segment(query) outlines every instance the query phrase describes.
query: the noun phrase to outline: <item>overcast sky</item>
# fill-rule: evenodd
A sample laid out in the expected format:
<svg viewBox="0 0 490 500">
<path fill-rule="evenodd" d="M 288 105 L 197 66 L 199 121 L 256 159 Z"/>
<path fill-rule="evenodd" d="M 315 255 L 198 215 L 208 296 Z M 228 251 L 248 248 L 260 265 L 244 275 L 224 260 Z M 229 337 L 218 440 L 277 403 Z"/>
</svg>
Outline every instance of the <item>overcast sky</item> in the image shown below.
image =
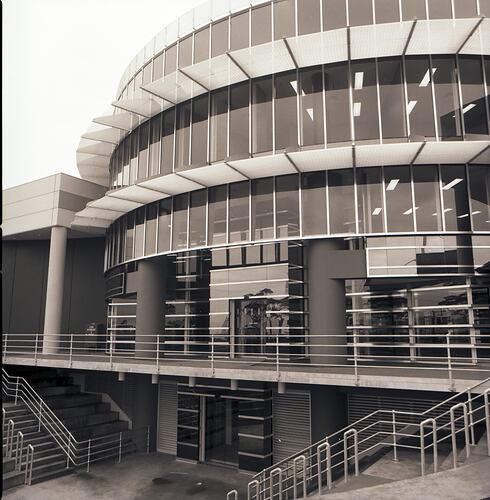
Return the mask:
<svg viewBox="0 0 490 500">
<path fill-rule="evenodd" d="M 59 172 L 78 176 L 75 154 L 81 136 L 90 125 L 92 118 L 102 115 L 114 100 L 119 80 L 130 61 L 149 40 L 174 19 L 203 1 L 201 0 L 3 0 L 3 153 L 3 189 Z"/>
</svg>

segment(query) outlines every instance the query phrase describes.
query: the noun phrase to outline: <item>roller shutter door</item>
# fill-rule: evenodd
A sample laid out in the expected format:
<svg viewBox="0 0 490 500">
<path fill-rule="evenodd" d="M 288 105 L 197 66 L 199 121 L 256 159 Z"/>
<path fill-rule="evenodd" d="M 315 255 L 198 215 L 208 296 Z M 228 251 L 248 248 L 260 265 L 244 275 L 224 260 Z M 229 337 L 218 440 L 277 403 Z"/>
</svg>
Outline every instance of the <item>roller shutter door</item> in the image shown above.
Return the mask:
<svg viewBox="0 0 490 500">
<path fill-rule="evenodd" d="M 294 392 L 282 394 L 274 393 L 273 400 L 273 462 L 276 463 L 305 448 L 311 444 L 311 437 L 310 392 Z"/>
<path fill-rule="evenodd" d="M 177 449 L 177 409 L 178 405 L 177 384 L 167 383 L 159 383 L 159 390 L 158 424 L 157 449 L 160 452 L 176 455 Z"/>
</svg>

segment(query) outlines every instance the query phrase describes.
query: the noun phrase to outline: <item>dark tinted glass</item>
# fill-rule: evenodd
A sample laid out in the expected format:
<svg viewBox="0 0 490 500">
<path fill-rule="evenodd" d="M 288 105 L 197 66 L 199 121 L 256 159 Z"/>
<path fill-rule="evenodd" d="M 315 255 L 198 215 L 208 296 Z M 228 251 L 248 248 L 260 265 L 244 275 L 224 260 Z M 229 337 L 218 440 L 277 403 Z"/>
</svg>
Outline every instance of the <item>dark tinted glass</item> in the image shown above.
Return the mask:
<svg viewBox="0 0 490 500">
<path fill-rule="evenodd" d="M 350 26 L 354 26 L 365 25 L 373 24 L 373 13 L 372 0 L 356 0 L 354 2 L 349 0 L 349 22 Z"/>
<path fill-rule="evenodd" d="M 273 178 L 266 178 L 262 179 L 257 179 L 252 181 L 252 204 L 251 209 L 252 239 L 256 240 L 265 239 L 271 239 L 274 237 L 273 218 Z"/>
<path fill-rule="evenodd" d="M 134 212 L 127 214 L 126 219 L 126 226 L 125 247 L 125 251 L 124 260 L 129 260 L 133 258 L 134 233 Z"/>
<path fill-rule="evenodd" d="M 442 231 L 442 213 L 440 203 L 440 190 L 437 167 L 433 165 L 413 166 L 414 195 L 415 201 L 415 212 L 417 224 L 417 231 Z"/>
<path fill-rule="evenodd" d="M 147 121 L 142 124 L 139 129 L 139 149 L 138 172 L 138 180 L 145 179 L 148 175 L 147 171 L 148 165 L 148 158 L 149 136 L 149 122 Z"/>
<path fill-rule="evenodd" d="M 323 18 L 323 30 L 331 30 L 346 27 L 347 23 L 346 14 L 346 0 L 322 0 Z"/>
<path fill-rule="evenodd" d="M 272 41 L 271 7 L 271 4 L 256 8 L 252 9 L 251 14 L 251 45 L 257 45 Z"/>
<path fill-rule="evenodd" d="M 297 148 L 298 144 L 297 127 L 297 88 L 296 71 L 275 75 L 274 81 L 275 93 L 275 146 L 276 150 L 282 150 L 289 147 Z"/>
<path fill-rule="evenodd" d="M 149 176 L 155 175 L 159 173 L 160 151 L 161 128 L 161 124 L 162 116 L 158 115 L 150 119 L 150 133 L 149 156 Z"/>
<path fill-rule="evenodd" d="M 243 182 L 235 183 L 229 185 L 229 194 L 230 198 L 229 205 L 229 242 L 245 241 L 249 239 L 249 184 L 248 180 Z"/>
<path fill-rule="evenodd" d="M 174 197 L 173 200 L 173 211 L 172 234 L 172 250 L 175 250 L 187 247 L 187 221 L 188 199 L 188 192 Z"/>
<path fill-rule="evenodd" d="M 210 31 L 208 27 L 195 33 L 194 38 L 194 64 L 209 58 L 209 39 Z"/>
<path fill-rule="evenodd" d="M 401 166 L 403 167 L 389 167 L 385 168 L 385 190 L 386 202 L 387 228 L 388 232 L 398 232 L 413 231 L 413 222 L 414 218 L 412 202 L 410 172 L 409 167 Z"/>
<path fill-rule="evenodd" d="M 145 211 L 145 207 L 141 207 L 136 210 L 136 215 L 135 234 L 134 239 L 135 237 L 134 250 L 134 258 L 138 258 L 143 256 L 144 248 L 144 231 Z"/>
<path fill-rule="evenodd" d="M 446 231 L 465 231 L 470 229 L 470 217 L 468 205 L 468 196 L 466 182 L 465 167 L 462 165 L 441 165 L 441 173 L 443 200 L 443 208 L 446 227 L 445 228 Z"/>
<path fill-rule="evenodd" d="M 249 11 L 245 12 L 231 17 L 230 51 L 232 51 L 248 47 L 249 45 Z"/>
<path fill-rule="evenodd" d="M 320 66 L 315 68 L 300 70 L 301 121 L 302 125 L 301 130 L 301 145 L 318 145 L 324 143 L 323 96 L 323 78 L 322 69 Z"/>
<path fill-rule="evenodd" d="M 212 25 L 211 38 L 211 58 L 225 53 L 228 49 L 228 32 L 229 22 L 227 18 L 223 20 Z"/>
<path fill-rule="evenodd" d="M 384 23 L 397 22 L 400 20 L 399 5 L 399 0 L 375 0 L 375 9 L 376 23 L 379 24 Z"/>
<path fill-rule="evenodd" d="M 298 4 L 298 35 L 308 34 L 321 31 L 320 0 L 301 0 Z"/>
<path fill-rule="evenodd" d="M 177 105 L 176 110 L 176 152 L 175 165 L 176 169 L 184 167 L 189 165 L 189 131 L 191 111 L 191 102 L 189 101 Z"/>
<path fill-rule="evenodd" d="M 383 232 L 384 228 L 383 218 L 384 220 L 382 177 L 381 168 L 375 167 L 357 169 L 357 193 L 358 207 L 359 229 L 359 233 L 370 233 Z"/>
<path fill-rule="evenodd" d="M 252 83 L 252 132 L 253 136 L 252 145 L 252 152 L 255 153 L 268 151 L 272 151 L 272 77 L 266 77 L 253 80 Z"/>
<path fill-rule="evenodd" d="M 192 142 L 191 161 L 193 165 L 202 165 L 207 163 L 207 151 L 208 117 L 208 102 L 209 96 L 206 94 L 192 100 Z"/>
<path fill-rule="evenodd" d="M 326 234 L 327 230 L 326 209 L 326 180 L 324 171 L 307 173 L 302 175 L 302 191 L 301 195 L 302 211 L 302 225 L 303 235 Z"/>
<path fill-rule="evenodd" d="M 471 200 L 471 210 L 473 225 L 473 230 L 478 231 L 486 231 L 490 230 L 490 167 L 487 165 L 469 165 L 469 173 Z"/>
<path fill-rule="evenodd" d="M 331 143 L 351 141 L 350 122 L 350 111 L 348 81 L 348 67 L 346 63 L 325 66 L 325 90 L 326 112 L 327 142 Z"/>
<path fill-rule="evenodd" d="M 428 0 L 429 19 L 448 19 L 452 18 L 452 13 L 451 0 Z"/>
<path fill-rule="evenodd" d="M 227 206 L 227 186 L 217 186 L 209 189 L 208 226 L 208 245 L 214 245 L 226 243 L 226 228 Z"/>
<path fill-rule="evenodd" d="M 295 0 L 273 0 L 274 12 L 274 39 L 277 40 L 284 37 L 295 36 Z"/>
<path fill-rule="evenodd" d="M 167 49 L 166 48 L 165 55 L 165 69 L 164 74 L 166 75 L 170 74 L 176 70 L 177 58 L 177 45 L 175 44 Z"/>
<path fill-rule="evenodd" d="M 197 246 L 204 246 L 206 242 L 206 189 L 190 192 L 189 235 L 189 243 L 190 247 Z"/>
<path fill-rule="evenodd" d="M 235 85 L 230 88 L 230 116 L 229 153 L 230 157 L 246 157 L 249 153 L 249 83 L 247 82 Z"/>
<path fill-rule="evenodd" d="M 356 221 L 354 187 L 354 183 L 353 170 L 348 170 L 336 170 L 328 172 L 328 184 L 329 212 L 330 234 L 343 233 L 356 233 Z"/>
<path fill-rule="evenodd" d="M 223 89 L 211 93 L 211 112 L 210 135 L 210 161 L 212 162 L 224 159 L 227 155 L 227 123 L 228 101 L 228 89 Z"/>
<path fill-rule="evenodd" d="M 150 255 L 156 252 L 156 246 L 157 236 L 156 232 L 157 210 L 157 204 L 154 203 L 147 206 L 146 209 L 146 216 L 145 239 L 145 244 L 144 255 Z"/>
<path fill-rule="evenodd" d="M 299 235 L 299 202 L 298 187 L 299 177 L 297 173 L 292 175 L 276 177 L 276 214 L 277 238 Z"/>
<path fill-rule="evenodd" d="M 175 108 L 171 108 L 163 113 L 161 151 L 161 173 L 170 173 L 173 171 L 174 151 L 174 138 L 175 116 Z"/>
<path fill-rule="evenodd" d="M 164 252 L 170 250 L 170 241 L 171 215 L 172 199 L 170 198 L 159 201 L 159 209 L 158 232 L 158 239 L 157 244 L 158 252 Z"/>
<path fill-rule="evenodd" d="M 178 60 L 179 68 L 183 68 L 192 64 L 192 36 L 188 36 L 180 41 L 179 44 L 179 58 Z"/>
<path fill-rule="evenodd" d="M 411 20 L 415 18 L 420 19 L 426 19 L 426 4 L 425 0 L 402 0 L 402 21 Z"/>
<path fill-rule="evenodd" d="M 130 139 L 130 173 L 129 184 L 134 184 L 136 180 L 138 171 L 138 130 L 131 132 Z"/>
</svg>

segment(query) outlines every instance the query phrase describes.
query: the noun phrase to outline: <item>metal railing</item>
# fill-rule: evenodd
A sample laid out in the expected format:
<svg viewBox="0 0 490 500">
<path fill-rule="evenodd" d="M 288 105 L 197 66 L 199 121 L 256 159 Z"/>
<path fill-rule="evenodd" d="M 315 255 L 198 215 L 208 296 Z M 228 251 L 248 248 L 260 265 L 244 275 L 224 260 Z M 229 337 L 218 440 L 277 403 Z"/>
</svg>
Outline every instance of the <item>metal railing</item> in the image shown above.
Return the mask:
<svg viewBox="0 0 490 500">
<path fill-rule="evenodd" d="M 332 488 L 334 480 L 342 478 L 347 481 L 352 474 L 359 475 L 361 461 L 381 455 L 391 448 L 396 459 L 398 449 L 413 450 L 420 455 L 420 475 L 428 474 L 427 454 L 432 455 L 432 472 L 438 472 L 438 448 L 443 444 L 451 450 L 453 467 L 458 467 L 458 441 L 462 441 L 466 457 L 470 456 L 471 446 L 476 444 L 475 427 L 481 424 L 486 431 L 487 441 L 487 452 L 490 457 L 490 377 L 460 392 L 422 412 L 413 412 L 393 410 L 377 410 L 306 448 L 255 475 L 248 484 L 247 493 L 247 500 L 281 500 L 301 498 L 314 491 L 320 495 Z"/>
<path fill-rule="evenodd" d="M 56 443 L 66 456 L 66 467 L 85 467 L 88 473 L 92 463 L 114 457 L 120 462 L 123 454 L 133 450 L 137 442 L 145 445 L 148 453 L 150 446 L 150 426 L 138 429 L 127 430 L 79 441 L 74 436 L 23 377 L 12 377 L 2 368 L 2 391 L 4 395 L 13 399 L 17 404 L 22 403 L 38 421 L 38 430 L 44 429 Z M 13 436 L 15 422 L 10 418 L 7 429 L 7 450 L 12 456 Z M 32 460 L 32 456 L 27 453 L 27 458 Z"/>
</svg>

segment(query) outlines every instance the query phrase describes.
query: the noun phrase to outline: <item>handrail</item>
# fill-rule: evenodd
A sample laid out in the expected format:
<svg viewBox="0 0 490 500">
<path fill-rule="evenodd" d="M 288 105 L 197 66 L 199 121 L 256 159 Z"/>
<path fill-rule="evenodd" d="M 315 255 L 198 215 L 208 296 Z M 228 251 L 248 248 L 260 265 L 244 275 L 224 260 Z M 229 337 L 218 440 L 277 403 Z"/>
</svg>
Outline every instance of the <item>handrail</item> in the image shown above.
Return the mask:
<svg viewBox="0 0 490 500">
<path fill-rule="evenodd" d="M 25 484 L 30 485 L 31 485 L 32 481 L 33 464 L 34 458 L 34 448 L 30 443 L 27 447 L 26 461 L 25 480 Z"/>
<path fill-rule="evenodd" d="M 15 469 L 20 470 L 22 463 L 22 457 L 24 442 L 24 435 L 20 430 L 17 434 L 16 440 L 15 457 Z"/>
<path fill-rule="evenodd" d="M 6 447 L 6 455 L 9 459 L 10 458 L 12 457 L 13 435 L 14 434 L 15 422 L 11 419 L 9 419 L 7 425 Z"/>
</svg>

